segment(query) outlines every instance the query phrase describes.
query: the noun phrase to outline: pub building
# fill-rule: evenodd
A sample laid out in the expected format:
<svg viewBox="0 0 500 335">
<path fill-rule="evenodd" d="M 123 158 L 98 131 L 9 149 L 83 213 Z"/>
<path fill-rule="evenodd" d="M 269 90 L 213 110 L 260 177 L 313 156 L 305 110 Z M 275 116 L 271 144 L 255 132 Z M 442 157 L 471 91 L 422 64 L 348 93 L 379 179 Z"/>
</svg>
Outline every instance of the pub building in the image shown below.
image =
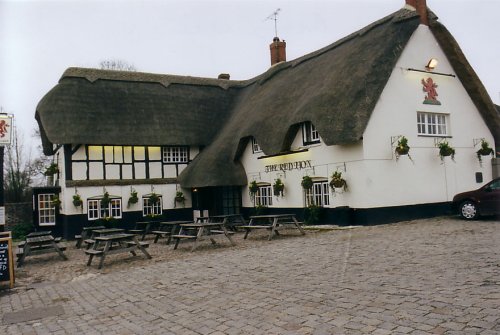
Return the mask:
<svg viewBox="0 0 500 335">
<path fill-rule="evenodd" d="M 494 104 L 453 37 L 423 0 L 406 0 L 401 9 L 326 47 L 291 61 L 286 61 L 286 43 L 276 36 L 270 45 L 271 67 L 261 75 L 248 80 L 232 80 L 224 73 L 218 79 L 68 67 L 59 81 L 39 102 L 36 113 L 45 154 L 54 156 L 49 186 L 34 189 L 34 209 L 35 225 L 53 230 L 69 238 L 93 221 L 114 218 L 126 227 L 151 215 L 162 215 L 164 220 L 191 219 L 195 216 L 240 213 L 251 216 L 257 208 L 268 213 L 295 213 L 303 219 L 305 208 L 313 204 L 321 208 L 321 222 L 341 225 L 386 223 L 449 213 L 451 197 L 458 192 L 477 188 L 492 179 L 494 172 L 491 155 L 478 160 L 476 152 L 484 140 L 494 148 L 499 139 L 500 121 Z M 440 156 L 438 147 L 447 143 L 455 150 L 454 157 Z M 336 188 L 330 185 L 333 173 L 340 174 L 347 188 Z M 403 139 L 410 148 L 408 154 L 395 152 Z M 274 195 L 273 186 L 278 179 L 284 186 L 282 194 Z M 304 176 L 311 188 L 303 189 Z"/>
</svg>

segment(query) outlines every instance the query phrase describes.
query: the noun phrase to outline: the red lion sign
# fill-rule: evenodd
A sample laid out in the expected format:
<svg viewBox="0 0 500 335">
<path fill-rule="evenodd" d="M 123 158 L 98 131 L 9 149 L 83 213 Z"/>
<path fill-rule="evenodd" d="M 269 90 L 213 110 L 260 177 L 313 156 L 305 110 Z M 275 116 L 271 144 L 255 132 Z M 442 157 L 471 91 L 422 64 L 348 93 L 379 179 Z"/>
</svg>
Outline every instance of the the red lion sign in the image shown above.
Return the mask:
<svg viewBox="0 0 500 335">
<path fill-rule="evenodd" d="M 427 93 L 427 94 L 423 103 L 426 104 L 441 105 L 440 101 L 437 100 L 438 92 L 437 94 L 436 88 L 439 86 L 433 82 L 432 78 L 427 78 L 426 80 L 422 79 L 421 82 L 423 86 L 423 91 Z"/>
</svg>

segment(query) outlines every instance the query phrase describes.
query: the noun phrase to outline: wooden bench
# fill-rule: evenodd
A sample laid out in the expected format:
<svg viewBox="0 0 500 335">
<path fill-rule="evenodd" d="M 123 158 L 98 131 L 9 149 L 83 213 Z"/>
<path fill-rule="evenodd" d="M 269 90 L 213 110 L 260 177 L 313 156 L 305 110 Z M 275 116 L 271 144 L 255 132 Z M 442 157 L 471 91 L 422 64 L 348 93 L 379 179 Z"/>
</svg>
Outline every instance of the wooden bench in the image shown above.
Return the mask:
<svg viewBox="0 0 500 335">
<path fill-rule="evenodd" d="M 53 252 L 52 245 L 44 245 L 40 246 L 30 247 L 30 254 L 41 254 L 51 252 Z M 15 251 L 17 257 L 23 256 L 24 252 L 24 248 L 22 247 L 17 247 Z M 58 242 L 57 245 L 61 251 L 65 251 L 67 249 L 67 245 L 62 242 Z"/>
<path fill-rule="evenodd" d="M 154 242 L 152 243 L 157 243 L 160 237 L 162 238 L 167 236 L 171 235 L 171 232 L 167 231 L 151 231 L 150 233 L 154 235 L 155 235 Z"/>
<path fill-rule="evenodd" d="M 139 241 L 139 245 L 143 247 L 143 248 L 147 248 L 149 247 L 149 243 L 147 242 L 145 242 Z M 125 243 L 128 245 L 126 246 L 133 246 L 137 244 L 133 241 L 129 241 Z"/>
</svg>

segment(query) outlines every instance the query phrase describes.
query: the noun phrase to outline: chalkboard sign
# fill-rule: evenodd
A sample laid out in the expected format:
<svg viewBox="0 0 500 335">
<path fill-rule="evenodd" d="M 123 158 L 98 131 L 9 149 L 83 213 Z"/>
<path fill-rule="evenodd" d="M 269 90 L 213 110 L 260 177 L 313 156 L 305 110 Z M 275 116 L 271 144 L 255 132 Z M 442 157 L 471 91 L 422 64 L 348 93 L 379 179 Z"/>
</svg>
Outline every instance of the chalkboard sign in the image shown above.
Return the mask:
<svg viewBox="0 0 500 335">
<path fill-rule="evenodd" d="M 9 237 L 0 238 L 0 282 L 9 281 L 10 288 L 13 288 L 14 280 L 13 256 L 12 251 L 12 239 Z"/>
</svg>

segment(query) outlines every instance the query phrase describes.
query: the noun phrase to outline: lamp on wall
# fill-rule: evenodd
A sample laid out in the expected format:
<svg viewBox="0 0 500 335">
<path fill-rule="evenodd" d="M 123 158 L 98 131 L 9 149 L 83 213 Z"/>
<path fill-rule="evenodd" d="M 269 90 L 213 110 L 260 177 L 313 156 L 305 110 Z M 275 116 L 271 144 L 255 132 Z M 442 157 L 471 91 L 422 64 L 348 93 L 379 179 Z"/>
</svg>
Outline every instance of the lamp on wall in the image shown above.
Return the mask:
<svg viewBox="0 0 500 335">
<path fill-rule="evenodd" d="M 430 71 L 434 70 L 438 63 L 438 60 L 435 58 L 431 58 L 428 62 L 426 66 L 424 67 L 429 71 Z"/>
</svg>

